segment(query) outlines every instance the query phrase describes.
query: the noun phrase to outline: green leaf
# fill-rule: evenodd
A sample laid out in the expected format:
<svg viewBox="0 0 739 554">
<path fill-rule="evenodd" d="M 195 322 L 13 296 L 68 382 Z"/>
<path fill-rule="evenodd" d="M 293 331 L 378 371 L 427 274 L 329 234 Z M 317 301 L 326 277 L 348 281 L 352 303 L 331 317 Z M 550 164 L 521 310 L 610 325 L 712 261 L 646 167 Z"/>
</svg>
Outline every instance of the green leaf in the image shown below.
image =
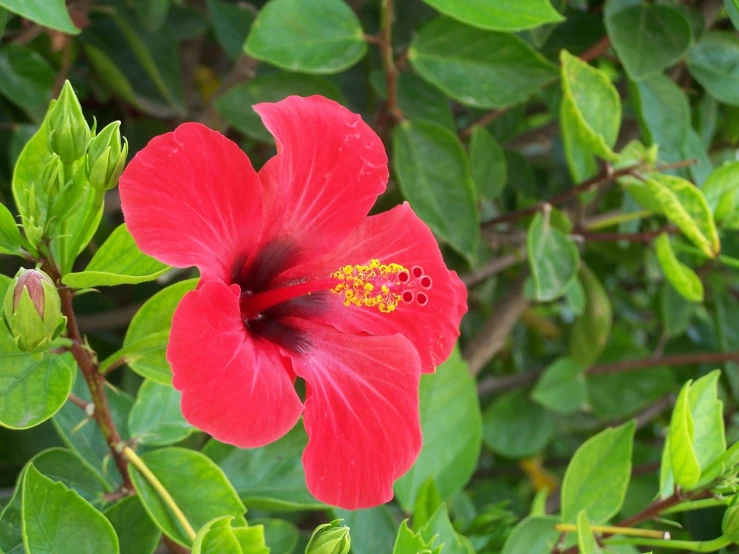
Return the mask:
<svg viewBox="0 0 739 554">
<path fill-rule="evenodd" d="M 436 536 L 427 542 L 419 533 L 414 533 L 408 527 L 407 520 L 403 520 L 399 528 L 392 554 L 431 554 L 433 545 L 436 541 Z"/>
<path fill-rule="evenodd" d="M 459 350 L 455 349 L 449 359 L 437 368 L 436 373 L 422 376 L 419 394 L 420 398 L 420 415 L 424 445 L 414 466 L 400 479 L 395 483 L 395 493 L 400 504 L 407 510 L 411 509 L 423 484 L 428 479 L 432 477 L 442 499 L 450 498 L 464 487 L 474 472 L 481 447 L 482 433 L 482 422 L 475 380 L 469 373 L 467 363 L 462 360 Z"/>
<path fill-rule="evenodd" d="M 629 85 L 630 95 L 636 109 L 642 133 L 647 144 L 659 146 L 660 158 L 670 162 L 676 162 L 683 159 L 683 152 L 687 145 L 690 126 L 690 107 L 686 95 L 671 79 L 664 75 L 656 75 Z"/>
<path fill-rule="evenodd" d="M 542 452 L 554 435 L 555 427 L 553 417 L 543 408 L 531 400 L 525 391 L 511 391 L 500 396 L 491 404 L 484 414 L 483 438 L 487 446 L 495 452 L 508 458 L 522 458 L 531 456 Z"/>
<path fill-rule="evenodd" d="M 215 100 L 215 106 L 218 111 L 230 124 L 243 133 L 250 137 L 263 142 L 273 143 L 274 139 L 264 126 L 258 114 L 254 111 L 252 106 L 264 102 L 275 102 L 291 95 L 307 96 L 316 95 L 324 96 L 342 103 L 346 102 L 339 88 L 333 83 L 322 77 L 294 73 L 274 72 L 254 78 L 231 88 Z"/>
<path fill-rule="evenodd" d="M 352 66 L 365 56 L 367 49 L 361 24 L 351 8 L 341 0 L 271 0 L 259 12 L 253 24 L 244 48 L 247 54 L 287 70 L 323 74 L 337 73 Z"/>
<path fill-rule="evenodd" d="M 598 163 L 592 151 L 590 138 L 585 131 L 580 118 L 577 107 L 570 96 L 566 96 L 561 99 L 560 110 L 560 124 L 567 165 L 574 182 L 581 182 L 596 175 L 598 171 Z"/>
<path fill-rule="evenodd" d="M 409 51 L 409 58 L 414 68 L 423 78 L 463 104 L 480 108 L 492 108 L 512 105 L 524 101 L 543 86 L 557 79 L 556 67 L 525 42 L 512 34 L 483 31 L 462 24 L 448 18 L 440 17 L 423 26 L 412 42 Z"/>
<path fill-rule="evenodd" d="M 138 249 L 125 223 L 115 229 L 95 254 L 83 272 L 66 274 L 62 279 L 63 283 L 74 288 L 88 288 L 126 284 L 135 284 L 153 280 L 170 269 L 170 267 L 146 255 Z"/>
<path fill-rule="evenodd" d="M 638 80 L 660 72 L 678 61 L 690 47 L 692 40 L 692 30 L 689 22 L 679 9 L 662 5 L 641 3 L 634 5 L 630 2 L 620 4 L 611 0 L 606 4 L 605 22 L 609 37 L 628 75 L 633 79 Z"/>
<path fill-rule="evenodd" d="M 52 420 L 56 429 L 64 443 L 72 450 L 77 453 L 86 465 L 108 483 L 112 491 L 121 484 L 121 478 L 115 466 L 111 461 L 109 447 L 98 426 L 88 418 L 86 412 L 68 401 L 55 415 Z M 134 401 L 132 397 L 110 386 L 106 391 L 112 417 L 122 439 L 126 441 L 129 437 L 127 421 L 129 412 Z M 76 381 L 72 392 L 87 402 L 90 402 L 90 392 L 83 378 L 80 374 Z"/>
<path fill-rule="evenodd" d="M 139 443 L 159 446 L 172 444 L 181 441 L 196 430 L 183 418 L 180 406 L 181 393 L 169 386 L 162 385 L 152 381 L 144 381 L 137 394 L 137 398 L 130 412 L 128 421 L 131 437 Z"/>
<path fill-rule="evenodd" d="M 668 441 L 665 446 L 666 450 L 669 454 L 668 459 L 674 482 L 685 489 L 689 489 L 698 482 L 701 474 L 701 468 L 693 445 L 694 431 L 693 420 L 690 410 L 689 397 L 690 381 L 688 381 L 681 390 L 675 405 L 670 423 L 668 435 Z"/>
<path fill-rule="evenodd" d="M 432 542 L 435 536 L 439 545 L 443 545 L 443 552 L 446 554 L 475 554 L 475 550 L 467 538 L 457 533 L 451 523 L 446 505 L 442 504 L 431 517 L 429 520 L 419 531 L 422 537 L 427 541 Z"/>
<path fill-rule="evenodd" d="M 32 465 L 26 471 L 23 485 L 22 504 L 24 539 L 24 546 L 30 554 L 45 554 L 51 552 L 58 554 L 82 554 L 119 553 L 118 539 L 110 522 L 99 512 L 75 492 L 68 489 L 61 483 L 56 483 L 43 475 Z"/>
<path fill-rule="evenodd" d="M 583 368 L 578 362 L 563 356 L 545 368 L 544 372 L 537 382 L 531 394 L 533 400 L 544 407 L 556 412 L 566 414 L 575 412 L 587 400 L 587 388 Z"/>
<path fill-rule="evenodd" d="M 685 297 L 678 293 L 675 289 L 669 282 L 665 282 L 662 287 L 660 293 L 660 312 L 664 333 L 669 337 L 675 337 L 680 335 L 685 332 L 695 311 L 695 304 L 685 299 Z"/>
<path fill-rule="evenodd" d="M 4 204 L 0 203 L 0 253 L 14 255 L 20 255 L 26 246 L 26 241 L 22 236 L 15 218 Z"/>
<path fill-rule="evenodd" d="M 720 223 L 725 220 L 733 218 L 737 212 L 739 207 L 739 195 L 737 195 L 737 189 L 739 189 L 739 162 L 734 161 L 732 162 L 727 162 L 717 168 L 709 175 L 702 188 L 703 193 L 716 222 Z"/>
<path fill-rule="evenodd" d="M 579 512 L 577 519 L 577 525 L 578 545 L 581 554 L 601 554 L 602 552 L 593 534 L 587 514 L 585 510 Z"/>
<path fill-rule="evenodd" d="M 245 41 L 254 19 L 254 12 L 246 4 L 231 3 L 224 0 L 206 0 L 211 24 L 217 40 L 232 59 L 236 60 L 242 52 Z"/>
<path fill-rule="evenodd" d="M 544 302 L 555 300 L 564 294 L 576 279 L 580 261 L 578 248 L 574 242 L 569 236 L 550 224 L 549 210 L 544 213 L 538 212 L 533 218 L 530 224 L 527 235 L 527 252 L 533 280 L 536 300 Z"/>
<path fill-rule="evenodd" d="M 70 489 L 74 490 L 86 501 L 98 508 L 106 503 L 103 499 L 103 495 L 107 492 L 108 486 L 102 478 L 89 468 L 75 455 L 68 449 L 56 447 L 45 450 L 34 457 L 31 461 L 36 469 L 45 476 L 56 482 L 60 482 Z"/>
<path fill-rule="evenodd" d="M 445 14 L 465 24 L 483 29 L 509 32 L 535 28 L 548 23 L 556 23 L 565 20 L 558 11 L 554 9 L 548 0 L 498 0 L 494 2 L 487 0 L 468 0 L 461 2 L 454 0 L 423 0 L 428 4 Z"/>
<path fill-rule="evenodd" d="M 720 251 L 720 244 L 718 235 L 711 211 L 701 190 L 688 181 L 679 177 L 662 174 L 654 174 L 647 176 L 645 184 L 650 192 L 659 203 L 665 216 L 677 226 L 685 236 L 699 248 L 707 257 L 715 257 Z"/>
<path fill-rule="evenodd" d="M 237 525 L 242 526 L 246 525 L 243 515 L 246 509 L 223 472 L 214 462 L 201 453 L 181 448 L 170 447 L 157 450 L 144 454 L 140 457 L 169 493 L 188 519 L 193 528 L 198 529 L 216 517 L 227 515 L 233 516 Z M 192 542 L 146 478 L 134 466 L 130 466 L 131 480 L 147 512 L 163 533 L 182 545 L 190 546 Z"/>
<path fill-rule="evenodd" d="M 65 0 L 0 0 L 0 5 L 10 11 L 15 13 L 40 25 L 69 34 L 75 35 L 80 32 L 73 23 L 67 10 Z"/>
<path fill-rule="evenodd" d="M 574 110 L 574 118 L 583 142 L 593 154 L 607 160 L 615 161 L 618 157 L 612 150 L 618 135 L 621 119 L 621 104 L 619 94 L 605 73 L 589 65 L 585 62 L 563 50 L 561 54 L 562 71 L 563 109 Z M 562 131 L 571 132 L 566 126 Z"/>
<path fill-rule="evenodd" d="M 555 529 L 555 525 L 560 522 L 558 518 L 551 516 L 542 516 L 538 517 L 529 517 L 519 522 L 510 534 L 507 539 L 501 554 L 550 554 L 560 538 L 560 532 Z"/>
<path fill-rule="evenodd" d="M 351 529 L 352 544 L 351 549 L 352 554 L 375 554 L 387 552 L 391 552 L 396 539 L 396 532 L 397 524 L 394 516 L 387 504 L 375 508 L 350 511 L 338 509 L 334 511 L 336 517 L 344 520 L 343 524 Z"/>
<path fill-rule="evenodd" d="M 307 436 L 301 425 L 297 425 L 282 438 L 266 446 L 254 449 L 242 449 L 221 443 L 211 439 L 203 449 L 203 453 L 222 468 L 242 500 L 248 507 L 272 511 L 311 510 L 325 509 L 325 505 L 315 499 L 307 490 L 301 457 L 307 443 Z"/>
<path fill-rule="evenodd" d="M 265 544 L 264 529 L 261 525 L 231 528 L 231 523 L 234 518 L 233 516 L 222 516 L 210 521 L 199 530 L 193 544 L 192 554 L 270 554 L 270 549 Z"/>
<path fill-rule="evenodd" d="M 171 285 L 157 293 L 144 303 L 132 320 L 125 337 L 122 350 L 109 358 L 112 362 L 123 356 L 130 367 L 141 376 L 161 384 L 171 385 L 171 368 L 166 359 L 165 351 L 167 346 L 173 313 L 183 296 L 197 285 L 197 279 L 191 279 Z"/>
<path fill-rule="evenodd" d="M 394 167 L 402 192 L 420 218 L 429 225 L 437 236 L 461 254 L 471 258 L 476 256 L 479 233 L 479 222 L 474 187 L 466 154 L 461 143 L 455 134 L 440 125 L 425 121 L 406 121 L 396 127 L 393 137 L 393 153 Z"/>
<path fill-rule="evenodd" d="M 160 541 L 161 533 L 151 520 L 145 511 L 138 497 L 130 496 L 118 502 L 103 513 L 112 524 L 119 538 L 120 548 L 120 554 L 153 554 Z"/>
<path fill-rule="evenodd" d="M 22 485 L 25 474 L 25 467 L 20 473 L 17 480 L 17 484 L 9 501 L 0 512 L 0 552 L 7 554 L 25 554 L 23 543 L 22 520 Z"/>
<path fill-rule="evenodd" d="M 732 32 L 711 31 L 705 34 L 700 41 L 690 49 L 687 59 L 687 66 L 692 76 L 715 98 L 723 103 L 739 107 L 739 38 Z"/>
<path fill-rule="evenodd" d="M 739 2 L 736 0 L 724 0 L 724 6 L 731 21 L 735 28 L 739 30 Z"/>
<path fill-rule="evenodd" d="M 718 384 L 721 374 L 720 370 L 715 370 L 693 382 L 689 389 L 688 398 L 689 407 L 694 429 L 693 438 L 693 447 L 700 467 L 704 469 L 709 466 L 726 451 L 726 441 L 723 416 L 723 403 L 718 397 Z"/>
<path fill-rule="evenodd" d="M 469 150 L 470 166 L 473 179 L 477 189 L 478 197 L 490 200 L 497 198 L 503 190 L 507 181 L 507 166 L 504 152 L 499 144 L 483 126 L 478 126 L 473 129 Z"/>
<path fill-rule="evenodd" d="M 569 356 L 584 367 L 588 367 L 596 361 L 604 347 L 610 335 L 612 322 L 612 308 L 608 294 L 594 273 L 588 268 L 581 264 L 579 277 L 585 291 L 586 301 L 585 312 L 575 320 L 571 330 L 570 337 Z"/>
<path fill-rule="evenodd" d="M 9 44 L 0 48 L 0 94 L 24 110 L 33 120 L 38 121 L 43 119 L 51 94 L 51 90 L 54 83 L 55 72 L 42 56 L 30 48 Z"/>
<path fill-rule="evenodd" d="M 263 526 L 265 539 L 267 545 L 273 554 L 280 553 L 289 554 L 293 553 L 300 538 L 300 530 L 291 522 L 280 519 L 257 519 L 251 523 Z"/>
<path fill-rule="evenodd" d="M 662 233 L 654 242 L 655 249 L 658 261 L 666 278 L 683 297 L 692 302 L 702 302 L 704 293 L 703 285 L 697 274 L 690 268 L 680 262 L 672 249 L 668 233 Z"/>
<path fill-rule="evenodd" d="M 618 513 L 623 503 L 630 478 L 632 447 L 635 429 L 635 421 L 631 421 L 619 427 L 605 429 L 582 444 L 574 454 L 567 468 L 562 486 L 562 517 L 565 522 L 574 522 L 581 510 L 586 510 L 591 520 L 596 523 L 606 522 Z"/>
<path fill-rule="evenodd" d="M 428 478 L 421 486 L 416 497 L 412 511 L 413 517 L 413 528 L 421 528 L 431 517 L 442 503 L 441 497 L 434 481 L 432 478 Z"/>
</svg>

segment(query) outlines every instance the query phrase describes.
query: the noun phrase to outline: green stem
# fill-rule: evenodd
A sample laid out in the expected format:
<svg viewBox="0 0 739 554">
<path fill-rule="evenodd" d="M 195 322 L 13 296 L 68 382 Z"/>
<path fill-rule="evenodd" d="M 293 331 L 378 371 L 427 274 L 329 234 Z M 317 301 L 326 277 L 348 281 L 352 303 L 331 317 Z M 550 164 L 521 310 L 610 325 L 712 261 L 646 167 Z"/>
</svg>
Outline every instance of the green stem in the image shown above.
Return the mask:
<svg viewBox="0 0 739 554">
<path fill-rule="evenodd" d="M 672 245 L 677 250 L 696 255 L 706 259 L 714 259 L 730 267 L 739 268 L 739 259 L 721 255 L 716 256 L 715 258 L 711 258 L 698 248 L 676 241 Z"/>
<path fill-rule="evenodd" d="M 692 541 L 680 540 L 658 539 L 634 538 L 622 538 L 606 541 L 607 545 L 628 544 L 640 546 L 664 548 L 665 549 L 682 550 L 700 553 L 715 552 L 733 543 L 724 536 L 708 541 Z"/>
<path fill-rule="evenodd" d="M 589 231 L 594 231 L 638 219 L 641 219 L 649 216 L 654 213 L 645 209 L 640 211 L 625 213 L 620 213 L 613 215 L 595 219 L 585 225 L 584 228 Z"/>
<path fill-rule="evenodd" d="M 682 503 L 662 512 L 663 515 L 681 512 L 690 511 L 721 506 L 726 506 L 730 503 L 730 499 L 706 498 L 707 499 L 695 500 L 696 501 Z"/>
</svg>

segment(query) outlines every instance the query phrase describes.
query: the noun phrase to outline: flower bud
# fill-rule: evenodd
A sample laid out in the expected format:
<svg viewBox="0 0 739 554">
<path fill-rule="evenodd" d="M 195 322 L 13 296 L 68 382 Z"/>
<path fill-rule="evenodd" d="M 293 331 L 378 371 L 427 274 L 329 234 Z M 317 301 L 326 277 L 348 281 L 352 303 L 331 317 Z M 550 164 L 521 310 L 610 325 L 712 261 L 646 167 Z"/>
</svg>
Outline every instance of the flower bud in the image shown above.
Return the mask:
<svg viewBox="0 0 739 554">
<path fill-rule="evenodd" d="M 64 86 L 57 100 L 50 106 L 47 120 L 48 130 L 48 140 L 50 150 L 58 155 L 63 163 L 69 164 L 81 158 L 85 153 L 91 138 L 90 129 L 83 115 L 80 104 L 68 80 Z"/>
<path fill-rule="evenodd" d="M 116 121 L 106 126 L 90 143 L 88 147 L 86 161 L 86 170 L 89 183 L 96 189 L 110 190 L 116 186 L 125 165 L 128 152 L 128 144 L 126 140 L 121 141 L 120 128 L 120 122 Z"/>
<path fill-rule="evenodd" d="M 348 554 L 351 544 L 350 531 L 348 527 L 339 526 L 342 520 L 338 519 L 330 523 L 321 525 L 316 528 L 305 550 L 305 554 Z"/>
<path fill-rule="evenodd" d="M 30 270 L 20 269 L 6 294 L 4 302 L 4 317 L 7 325 L 16 342 L 19 349 L 29 352 L 38 352 L 48 349 L 54 339 L 61 333 L 66 323 L 66 317 L 62 317 L 60 297 L 53 282 L 49 276 L 40 270 Z"/>
<path fill-rule="evenodd" d="M 48 196 L 56 196 L 65 184 L 63 163 L 58 155 L 54 154 L 44 168 L 42 175 L 42 185 L 45 191 Z"/>
<path fill-rule="evenodd" d="M 739 504 L 734 504 L 727 508 L 724 514 L 722 522 L 722 532 L 725 537 L 735 543 L 739 543 Z"/>
</svg>

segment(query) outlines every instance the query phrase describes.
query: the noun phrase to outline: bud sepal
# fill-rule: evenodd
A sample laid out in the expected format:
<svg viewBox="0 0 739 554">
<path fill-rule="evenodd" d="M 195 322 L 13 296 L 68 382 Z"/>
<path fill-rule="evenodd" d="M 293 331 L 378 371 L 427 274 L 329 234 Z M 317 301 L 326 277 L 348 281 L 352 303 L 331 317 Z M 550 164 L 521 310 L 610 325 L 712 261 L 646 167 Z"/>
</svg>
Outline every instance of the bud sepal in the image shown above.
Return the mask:
<svg viewBox="0 0 739 554">
<path fill-rule="evenodd" d="M 315 529 L 305 550 L 305 554 L 348 554 L 351 544 L 350 531 L 348 527 L 340 526 L 342 519 L 336 519 L 330 523 L 324 524 L 319 526 Z"/>
<path fill-rule="evenodd" d="M 98 135 L 93 138 L 88 147 L 85 165 L 88 181 L 93 188 L 106 191 L 115 188 L 122 173 L 125 165 L 128 153 L 128 143 L 126 139 L 122 139 L 120 132 L 120 121 L 115 121 L 106 126 Z"/>
<path fill-rule="evenodd" d="M 50 150 L 59 156 L 64 164 L 71 164 L 84 156 L 91 138 L 91 132 L 82 112 L 81 106 L 74 92 L 70 83 L 66 81 L 57 100 L 52 102 L 47 120 L 48 132 L 48 146 Z"/>
</svg>

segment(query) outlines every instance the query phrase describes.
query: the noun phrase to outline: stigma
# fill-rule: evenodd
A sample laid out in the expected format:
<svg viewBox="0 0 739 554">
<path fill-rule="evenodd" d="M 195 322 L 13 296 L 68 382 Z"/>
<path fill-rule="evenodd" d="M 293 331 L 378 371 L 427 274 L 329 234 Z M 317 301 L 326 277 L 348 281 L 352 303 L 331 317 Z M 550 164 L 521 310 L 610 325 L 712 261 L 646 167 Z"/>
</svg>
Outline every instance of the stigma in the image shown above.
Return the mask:
<svg viewBox="0 0 739 554">
<path fill-rule="evenodd" d="M 330 277 L 338 282 L 330 291 L 337 294 L 343 294 L 345 306 L 362 306 L 376 308 L 383 313 L 389 313 L 395 311 L 401 303 L 425 306 L 429 300 L 428 292 L 432 286 L 432 279 L 424 273 L 422 266 L 413 266 L 410 270 L 402 265 L 395 263 L 384 264 L 374 258 L 368 265 L 347 265 L 332 273 Z"/>
</svg>

